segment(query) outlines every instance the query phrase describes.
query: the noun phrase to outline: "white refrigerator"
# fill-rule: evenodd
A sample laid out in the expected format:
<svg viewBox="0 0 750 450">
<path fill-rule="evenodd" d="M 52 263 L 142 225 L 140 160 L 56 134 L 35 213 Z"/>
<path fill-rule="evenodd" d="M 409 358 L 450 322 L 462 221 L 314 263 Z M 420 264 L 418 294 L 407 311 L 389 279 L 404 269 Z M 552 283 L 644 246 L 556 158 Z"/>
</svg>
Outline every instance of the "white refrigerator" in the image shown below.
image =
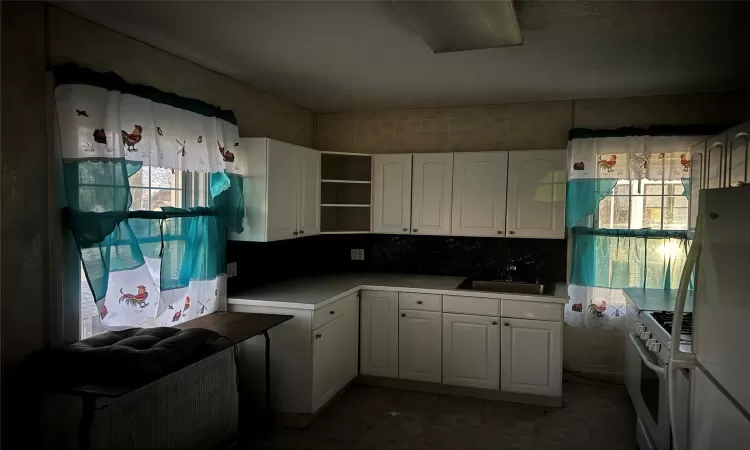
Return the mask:
<svg viewBox="0 0 750 450">
<path fill-rule="evenodd" d="M 698 223 L 682 279 L 676 306 L 672 342 L 678 342 L 685 296 L 693 263 L 695 267 L 695 280 L 692 353 L 686 353 L 677 348 L 671 350 L 670 370 L 668 376 L 670 417 L 673 435 L 673 450 L 719 450 L 750 449 L 750 186 L 740 187 L 700 191 Z M 679 392 L 671 381 L 680 375 L 680 371 L 689 373 L 690 385 L 690 399 L 676 398 Z M 677 411 L 689 400 L 689 408 L 686 423 L 683 411 Z"/>
</svg>

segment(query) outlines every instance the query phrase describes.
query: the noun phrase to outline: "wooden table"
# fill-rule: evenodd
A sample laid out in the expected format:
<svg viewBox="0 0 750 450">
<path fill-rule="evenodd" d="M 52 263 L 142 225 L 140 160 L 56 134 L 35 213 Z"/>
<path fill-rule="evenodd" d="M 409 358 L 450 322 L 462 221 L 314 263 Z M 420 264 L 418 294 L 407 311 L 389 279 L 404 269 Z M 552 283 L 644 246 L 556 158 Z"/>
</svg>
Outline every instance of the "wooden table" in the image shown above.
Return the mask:
<svg viewBox="0 0 750 450">
<path fill-rule="evenodd" d="M 270 338 L 268 334 L 268 330 L 294 317 L 290 315 L 264 314 L 258 313 L 223 312 L 216 312 L 176 325 L 175 328 L 182 329 L 198 328 L 211 330 L 225 337 L 235 345 L 243 341 L 262 334 L 265 339 L 265 408 L 270 411 Z"/>
</svg>

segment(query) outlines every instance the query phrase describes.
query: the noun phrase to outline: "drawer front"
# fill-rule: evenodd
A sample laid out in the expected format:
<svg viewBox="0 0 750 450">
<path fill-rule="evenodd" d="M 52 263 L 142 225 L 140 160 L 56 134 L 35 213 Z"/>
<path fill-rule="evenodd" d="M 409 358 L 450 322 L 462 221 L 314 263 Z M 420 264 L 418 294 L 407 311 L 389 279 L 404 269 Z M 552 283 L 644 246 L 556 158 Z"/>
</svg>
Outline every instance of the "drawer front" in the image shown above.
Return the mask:
<svg viewBox="0 0 750 450">
<path fill-rule="evenodd" d="M 442 296 L 434 294 L 404 293 L 399 293 L 399 310 L 418 310 L 440 312 L 442 304 Z"/>
<path fill-rule="evenodd" d="M 313 316 L 313 330 L 314 330 L 330 322 L 343 314 L 345 306 L 341 299 L 314 311 Z"/>
<path fill-rule="evenodd" d="M 485 316 L 499 316 L 499 304 L 500 300 L 488 298 L 443 295 L 443 312 L 462 314 L 467 314 Z"/>
<path fill-rule="evenodd" d="M 508 300 L 501 300 L 501 311 L 500 315 L 503 317 L 552 321 L 563 321 L 563 309 L 564 305 L 555 303 L 540 303 L 528 301 Z"/>
</svg>

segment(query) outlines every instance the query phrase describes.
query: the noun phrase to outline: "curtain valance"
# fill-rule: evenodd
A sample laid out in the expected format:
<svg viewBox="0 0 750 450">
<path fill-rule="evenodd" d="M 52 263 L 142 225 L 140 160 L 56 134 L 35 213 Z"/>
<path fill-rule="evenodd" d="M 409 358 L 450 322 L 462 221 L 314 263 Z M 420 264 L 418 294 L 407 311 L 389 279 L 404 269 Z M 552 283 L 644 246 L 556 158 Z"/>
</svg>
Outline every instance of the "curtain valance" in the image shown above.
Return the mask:
<svg viewBox="0 0 750 450">
<path fill-rule="evenodd" d="M 64 160 L 95 160 L 121 158 L 129 162 L 188 171 L 243 173 L 241 158 L 238 153 L 239 137 L 236 121 L 233 113 L 193 99 L 188 99 L 150 87 L 128 83 L 113 73 L 101 73 L 67 64 L 54 70 L 57 85 L 55 91 L 62 156 Z"/>
</svg>

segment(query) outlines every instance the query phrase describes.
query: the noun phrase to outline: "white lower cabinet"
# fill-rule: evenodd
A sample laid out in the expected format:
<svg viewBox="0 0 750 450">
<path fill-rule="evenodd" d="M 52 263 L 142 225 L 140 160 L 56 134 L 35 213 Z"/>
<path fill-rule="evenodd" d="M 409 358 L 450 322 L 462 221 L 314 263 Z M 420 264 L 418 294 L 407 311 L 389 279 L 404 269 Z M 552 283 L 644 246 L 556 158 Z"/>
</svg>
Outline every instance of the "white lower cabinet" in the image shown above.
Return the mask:
<svg viewBox="0 0 750 450">
<path fill-rule="evenodd" d="M 398 292 L 388 292 L 365 290 L 361 292 L 360 313 L 360 374 L 397 378 L 399 374 L 398 301 Z"/>
<path fill-rule="evenodd" d="M 500 334 L 498 322 L 499 317 L 493 317 L 453 314 L 443 314 L 443 384 L 498 390 L 500 381 Z"/>
<path fill-rule="evenodd" d="M 325 404 L 341 387 L 342 375 L 341 365 L 339 361 L 343 352 L 344 328 L 344 317 L 339 317 L 314 331 L 313 332 L 313 377 L 312 410 L 315 411 Z"/>
<path fill-rule="evenodd" d="M 440 312 L 434 312 L 411 310 L 401 310 L 399 320 L 399 378 L 420 381 L 440 383 L 442 370 L 441 364 L 442 358 L 441 351 L 442 321 Z"/>
<path fill-rule="evenodd" d="M 503 318 L 501 345 L 501 391 L 551 396 L 562 396 L 562 322 L 552 322 L 548 321 L 515 319 Z"/>
</svg>

